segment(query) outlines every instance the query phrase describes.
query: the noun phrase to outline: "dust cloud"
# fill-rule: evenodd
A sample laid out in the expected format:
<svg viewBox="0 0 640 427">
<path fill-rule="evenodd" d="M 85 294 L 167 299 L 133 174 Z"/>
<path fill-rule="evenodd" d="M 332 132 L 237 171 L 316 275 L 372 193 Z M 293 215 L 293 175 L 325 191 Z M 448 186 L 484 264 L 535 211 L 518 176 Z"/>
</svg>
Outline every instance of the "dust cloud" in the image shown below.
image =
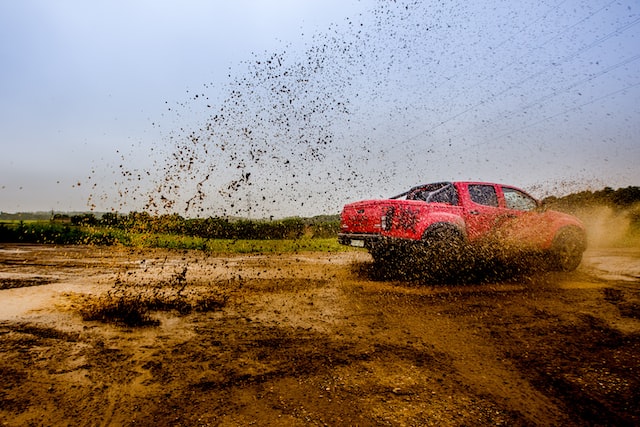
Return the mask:
<svg viewBox="0 0 640 427">
<path fill-rule="evenodd" d="M 596 206 L 580 209 L 576 214 L 585 224 L 589 247 L 594 248 L 607 248 L 627 244 L 633 239 L 632 224 L 631 216 L 640 214 L 640 204 L 629 209 L 621 210 L 616 210 L 607 206 Z"/>
</svg>

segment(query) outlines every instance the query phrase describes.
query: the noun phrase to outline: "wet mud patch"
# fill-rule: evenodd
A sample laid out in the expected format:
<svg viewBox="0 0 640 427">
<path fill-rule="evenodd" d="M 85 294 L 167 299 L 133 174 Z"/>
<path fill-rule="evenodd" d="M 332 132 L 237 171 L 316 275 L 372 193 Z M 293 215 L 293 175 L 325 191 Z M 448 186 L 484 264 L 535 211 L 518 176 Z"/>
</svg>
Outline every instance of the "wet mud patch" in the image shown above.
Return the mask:
<svg viewBox="0 0 640 427">
<path fill-rule="evenodd" d="M 640 319 L 640 298 L 638 298 L 638 291 L 635 296 L 630 296 L 630 292 L 623 289 L 610 288 L 608 287 L 602 290 L 605 301 L 617 307 L 622 316 L 636 319 Z"/>
<path fill-rule="evenodd" d="M 59 280 L 49 277 L 35 276 L 33 277 L 0 277 L 0 290 L 5 289 L 9 289 L 26 287 L 39 286 L 45 285 L 57 282 Z"/>
<path fill-rule="evenodd" d="M 488 423 L 517 421 L 518 414 L 503 410 L 490 396 L 479 397 L 463 387 L 463 380 L 458 377 L 448 355 L 423 342 L 387 343 L 372 342 L 367 338 L 333 336 L 301 328 L 291 328 L 286 326 L 268 327 L 246 319 L 221 318 L 211 319 L 202 326 L 197 326 L 197 336 L 169 352 L 173 363 L 150 366 L 153 376 L 173 393 L 152 409 L 153 418 L 164 419 L 172 414 L 179 414 L 182 420 L 217 423 L 228 421 L 239 423 L 259 417 L 261 426 L 287 419 L 293 425 L 311 424 L 316 425 L 348 424 L 360 419 L 362 424 L 420 424 L 432 419 L 434 413 L 446 414 L 453 395 L 466 408 L 456 414 L 457 420 L 469 422 L 473 419 Z M 412 408 L 406 411 L 394 412 L 393 407 Z M 178 379 L 189 378 L 189 384 L 185 385 Z"/>
<path fill-rule="evenodd" d="M 304 291 L 314 289 L 322 288 L 327 286 L 329 280 L 317 279 L 281 279 L 277 280 L 269 279 L 250 279 L 252 280 L 241 281 L 226 281 L 221 283 L 221 286 L 225 287 L 228 289 L 243 289 L 249 291 L 271 293 Z"/>
<path fill-rule="evenodd" d="M 53 328 L 35 324 L 26 323 L 0 322 L 0 373 L 2 377 L 3 385 L 0 389 L 0 408 L 13 414 L 22 414 L 35 404 L 40 404 L 43 397 L 52 389 L 54 382 L 50 378 L 65 370 L 64 365 L 67 360 L 60 360 L 57 356 L 60 352 L 65 353 L 78 345 L 80 339 L 79 334 L 66 332 Z M 36 390 L 24 386 L 35 380 L 39 384 Z"/>
<path fill-rule="evenodd" d="M 11 333 L 19 337 L 25 336 L 27 337 L 31 337 L 28 341 L 32 340 L 36 341 L 42 339 L 46 339 L 59 340 L 73 342 L 77 341 L 79 336 L 77 333 L 69 333 L 50 327 L 25 323 L 12 324 L 8 322 L 2 322 L 0 325 L 0 333 Z M 13 325 L 9 329 L 8 325 Z"/>
<path fill-rule="evenodd" d="M 532 309 L 526 301 L 517 311 L 511 305 L 496 301 L 491 305 L 465 305 L 466 315 L 476 319 L 481 318 L 484 325 L 491 323 L 489 336 L 502 351 L 503 357 L 513 362 L 535 388 L 553 397 L 570 417 L 591 425 L 636 425 L 640 420 L 640 412 L 635 404 L 640 398 L 640 381 L 635 368 L 640 362 L 640 333 L 627 333 L 612 327 L 601 317 L 591 313 L 579 312 L 569 318 L 557 312 L 557 307 Z M 502 316 L 507 312 L 511 313 L 508 318 Z M 568 299 L 561 304 L 571 304 Z"/>
<path fill-rule="evenodd" d="M 2 367 L 0 370 L 0 375 L 3 380 L 3 387 L 0 391 L 0 405 L 9 411 L 16 412 L 22 412 L 29 404 L 30 402 L 20 399 L 9 397 L 11 391 L 15 389 L 28 378 L 28 371 L 24 370 L 18 370 L 12 367 Z"/>
<path fill-rule="evenodd" d="M 569 333 L 561 334 L 563 338 L 561 343 L 550 334 L 544 338 L 550 340 L 548 350 L 545 355 L 533 352 L 516 356 L 522 369 L 534 371 L 535 378 L 533 382 L 540 388 L 551 388 L 575 415 L 596 424 L 635 425 L 640 421 L 640 411 L 635 403 L 640 399 L 640 382 L 634 368 L 640 363 L 640 335 L 623 336 L 587 317 L 584 324 L 579 325 Z M 549 364 L 549 357 L 554 362 Z"/>
</svg>

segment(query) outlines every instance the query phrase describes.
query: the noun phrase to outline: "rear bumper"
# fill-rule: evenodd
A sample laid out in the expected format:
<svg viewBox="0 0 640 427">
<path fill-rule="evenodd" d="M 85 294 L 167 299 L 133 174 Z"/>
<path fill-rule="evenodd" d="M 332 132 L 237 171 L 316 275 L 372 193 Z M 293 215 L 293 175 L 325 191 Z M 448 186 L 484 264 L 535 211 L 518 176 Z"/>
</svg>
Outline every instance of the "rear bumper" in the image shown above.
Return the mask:
<svg viewBox="0 0 640 427">
<path fill-rule="evenodd" d="M 340 244 L 355 247 L 361 247 L 369 249 L 379 243 L 383 240 L 382 236 L 378 234 L 358 233 L 338 233 L 338 241 Z"/>
</svg>

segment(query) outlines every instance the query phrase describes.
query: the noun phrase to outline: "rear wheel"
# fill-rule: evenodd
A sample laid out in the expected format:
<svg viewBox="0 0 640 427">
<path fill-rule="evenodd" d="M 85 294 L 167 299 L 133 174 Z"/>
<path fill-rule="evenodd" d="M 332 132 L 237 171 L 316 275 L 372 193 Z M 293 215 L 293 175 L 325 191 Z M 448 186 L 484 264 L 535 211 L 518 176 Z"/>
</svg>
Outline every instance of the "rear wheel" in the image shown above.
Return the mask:
<svg viewBox="0 0 640 427">
<path fill-rule="evenodd" d="M 448 274 L 460 267 L 460 263 L 464 250 L 465 239 L 459 230 L 451 226 L 444 225 L 431 227 L 424 235 L 420 251 L 427 268 L 432 272 Z"/>
<path fill-rule="evenodd" d="M 454 226 L 442 225 L 430 227 L 420 241 L 382 241 L 368 249 L 378 269 L 395 277 L 409 279 L 430 277 L 445 278 L 449 276 L 460 267 L 460 260 L 463 254 L 465 241 L 463 235 Z"/>
<path fill-rule="evenodd" d="M 550 252 L 550 266 L 553 270 L 560 271 L 572 271 L 576 269 L 581 262 L 584 250 L 586 249 L 586 237 L 583 231 L 574 227 L 565 227 L 560 230 L 554 238 Z"/>
<path fill-rule="evenodd" d="M 382 278 L 404 279 L 408 279 L 412 278 L 415 271 L 414 258 L 411 249 L 412 245 L 408 243 L 393 242 L 386 242 L 383 244 L 379 244 L 369 249 L 369 251 L 373 258 L 375 267 L 376 275 Z"/>
<path fill-rule="evenodd" d="M 461 233 L 456 229 L 450 226 L 435 226 L 426 231 L 423 240 L 424 244 L 427 249 L 438 255 L 455 254 L 461 250 L 464 243 L 464 239 Z"/>
<path fill-rule="evenodd" d="M 369 249 L 369 251 L 375 263 L 380 265 L 393 263 L 397 259 L 398 255 L 398 251 L 396 247 L 388 243 L 384 244 L 378 244 Z"/>
</svg>

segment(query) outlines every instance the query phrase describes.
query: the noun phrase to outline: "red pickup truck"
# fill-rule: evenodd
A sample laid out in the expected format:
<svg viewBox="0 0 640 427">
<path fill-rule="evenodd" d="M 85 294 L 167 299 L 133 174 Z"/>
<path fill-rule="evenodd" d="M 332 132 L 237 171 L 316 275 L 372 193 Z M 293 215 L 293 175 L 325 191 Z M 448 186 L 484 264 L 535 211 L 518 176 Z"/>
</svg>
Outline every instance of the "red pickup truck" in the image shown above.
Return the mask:
<svg viewBox="0 0 640 427">
<path fill-rule="evenodd" d="M 458 251 L 462 248 L 487 247 L 530 253 L 542 253 L 549 262 L 549 267 L 555 270 L 572 271 L 580 264 L 586 245 L 586 234 L 583 224 L 576 218 L 570 215 L 545 209 L 540 202 L 518 188 L 499 184 L 480 182 L 440 182 L 417 186 L 404 193 L 389 199 L 359 201 L 345 205 L 341 214 L 341 229 L 338 237 L 341 244 L 367 248 L 376 262 L 383 263 L 390 262 L 399 256 L 407 256 L 400 248 L 434 249 L 423 253 L 435 256 Z"/>
</svg>

